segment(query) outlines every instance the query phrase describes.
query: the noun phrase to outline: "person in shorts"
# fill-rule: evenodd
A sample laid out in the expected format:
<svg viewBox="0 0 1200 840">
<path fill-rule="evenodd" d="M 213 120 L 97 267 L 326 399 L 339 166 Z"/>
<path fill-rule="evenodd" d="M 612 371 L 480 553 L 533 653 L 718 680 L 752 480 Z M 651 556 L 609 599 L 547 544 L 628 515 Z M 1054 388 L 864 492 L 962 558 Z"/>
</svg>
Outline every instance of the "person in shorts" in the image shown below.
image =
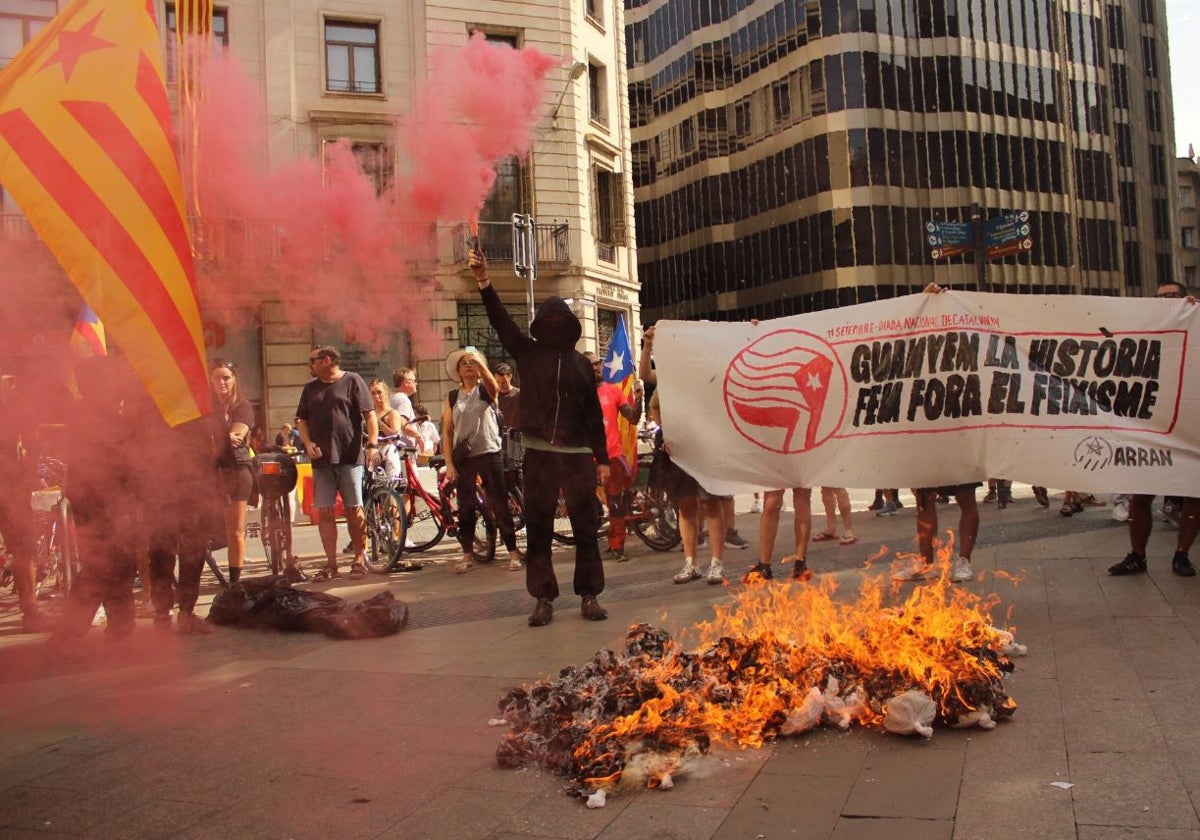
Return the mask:
<svg viewBox="0 0 1200 840">
<path fill-rule="evenodd" d="M 314 576 L 315 581 L 327 581 L 339 576 L 337 561 L 337 525 L 335 515 L 337 496 L 341 497 L 354 555 L 349 577 L 357 580 L 366 576 L 365 549 L 365 523 L 362 505 L 363 460 L 373 469 L 378 462 L 378 421 L 366 382 L 354 372 L 340 370 L 340 352 L 332 346 L 320 346 L 311 351 L 307 360 L 314 377 L 304 386 L 296 413 L 298 427 L 305 450 L 313 465 L 314 494 L 317 511 L 318 528 L 327 565 Z"/>
<path fill-rule="evenodd" d="M 695 563 L 699 545 L 700 512 L 703 512 L 710 534 L 725 534 L 725 522 L 722 497 L 709 493 L 690 475 L 671 460 L 669 447 L 664 438 L 659 390 L 655 390 L 650 402 L 650 418 L 659 427 L 656 433 L 656 480 L 666 493 L 679 504 L 679 527 L 685 557 L 683 566 L 673 579 L 676 584 L 685 584 L 704 577 L 709 584 L 717 585 L 725 583 L 723 561 L 724 541 L 716 538 L 711 541 L 711 559 L 706 571 L 702 573 Z M 645 330 L 642 352 L 639 363 L 639 377 L 648 385 L 658 385 L 657 375 L 651 364 L 654 330 L 652 325 Z"/>
</svg>

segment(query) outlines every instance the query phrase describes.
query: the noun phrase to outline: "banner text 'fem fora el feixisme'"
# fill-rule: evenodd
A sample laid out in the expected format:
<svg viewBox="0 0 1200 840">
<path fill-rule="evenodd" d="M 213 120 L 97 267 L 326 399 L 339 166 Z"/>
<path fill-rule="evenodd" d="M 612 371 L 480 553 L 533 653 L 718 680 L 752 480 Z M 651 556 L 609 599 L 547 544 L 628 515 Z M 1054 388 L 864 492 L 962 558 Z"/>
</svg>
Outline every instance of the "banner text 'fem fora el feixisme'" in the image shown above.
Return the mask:
<svg viewBox="0 0 1200 840">
<path fill-rule="evenodd" d="M 1002 477 L 1065 488 L 1133 492 L 1200 492 L 1200 376 L 1185 382 L 1184 372 L 1200 308 L 1187 302 L 1080 297 L 948 293 L 919 295 L 756 323 L 661 322 L 654 352 L 661 380 L 665 433 L 675 458 L 713 492 L 777 486 L 931 486 Z"/>
</svg>

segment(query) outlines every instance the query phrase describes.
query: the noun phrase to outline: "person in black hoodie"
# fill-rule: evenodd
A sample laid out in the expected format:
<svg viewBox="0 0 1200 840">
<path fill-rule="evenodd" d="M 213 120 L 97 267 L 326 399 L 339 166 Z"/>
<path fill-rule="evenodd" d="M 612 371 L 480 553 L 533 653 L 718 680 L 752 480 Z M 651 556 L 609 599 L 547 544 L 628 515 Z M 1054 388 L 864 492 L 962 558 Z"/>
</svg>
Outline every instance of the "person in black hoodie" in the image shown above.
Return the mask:
<svg viewBox="0 0 1200 840">
<path fill-rule="evenodd" d="M 608 480 L 609 465 L 603 421 L 591 364 L 575 347 L 583 328 L 562 298 L 551 297 L 542 302 L 526 336 L 510 317 L 487 277 L 487 261 L 477 247 L 470 250 L 469 261 L 490 321 L 517 367 L 522 384 L 522 401 L 519 425 L 525 450 L 524 493 L 527 532 L 526 587 L 537 602 L 528 624 L 541 627 L 553 619 L 553 602 L 560 592 L 550 558 L 553 523 L 560 487 L 563 493 L 576 541 L 574 592 L 582 597 L 581 613 L 586 620 L 602 620 L 608 617 L 596 598 L 604 588 L 604 574 L 597 538 L 599 514 L 595 488 Z"/>
</svg>

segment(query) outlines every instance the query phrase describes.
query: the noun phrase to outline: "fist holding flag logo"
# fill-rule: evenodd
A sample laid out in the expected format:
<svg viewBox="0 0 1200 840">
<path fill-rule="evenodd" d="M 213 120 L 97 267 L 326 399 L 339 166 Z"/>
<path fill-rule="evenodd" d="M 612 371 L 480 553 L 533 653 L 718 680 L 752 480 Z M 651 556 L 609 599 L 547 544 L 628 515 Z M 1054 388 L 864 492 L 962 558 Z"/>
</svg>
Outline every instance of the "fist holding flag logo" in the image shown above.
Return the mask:
<svg viewBox="0 0 1200 840">
<path fill-rule="evenodd" d="M 846 403 L 845 377 L 832 349 L 823 341 L 810 333 L 796 330 L 781 330 L 764 336 L 739 353 L 728 366 L 725 385 L 726 408 L 735 428 L 762 448 L 787 454 L 813 449 L 835 432 L 840 424 Z"/>
</svg>

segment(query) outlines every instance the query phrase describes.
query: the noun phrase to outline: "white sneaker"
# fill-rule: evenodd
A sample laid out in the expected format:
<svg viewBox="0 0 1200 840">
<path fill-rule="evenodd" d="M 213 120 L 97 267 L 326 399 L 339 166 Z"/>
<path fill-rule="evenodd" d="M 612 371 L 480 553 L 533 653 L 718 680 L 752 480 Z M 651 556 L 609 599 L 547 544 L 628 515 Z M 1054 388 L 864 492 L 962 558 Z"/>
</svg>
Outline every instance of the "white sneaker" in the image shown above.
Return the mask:
<svg viewBox="0 0 1200 840">
<path fill-rule="evenodd" d="M 684 566 L 673 578 L 675 584 L 684 584 L 689 583 L 700 578 L 701 574 L 694 564 L 692 558 L 687 557 Z"/>
<path fill-rule="evenodd" d="M 923 580 L 933 571 L 933 566 L 924 564 L 919 560 L 913 560 L 910 564 L 893 572 L 892 579 L 896 581 L 904 581 Z"/>
<path fill-rule="evenodd" d="M 750 507 L 748 512 L 752 514 L 761 514 L 762 510 L 762 505 L 760 499 L 754 499 Z"/>
<path fill-rule="evenodd" d="M 951 576 L 951 580 L 956 583 L 969 581 L 973 579 L 973 571 L 971 567 L 969 559 L 960 556 L 954 564 Z"/>
<path fill-rule="evenodd" d="M 1127 500 L 1123 499 L 1114 502 L 1111 512 L 1112 519 L 1118 522 L 1127 522 L 1129 518 L 1129 504 Z"/>
<path fill-rule="evenodd" d="M 716 585 L 723 584 L 725 581 L 722 562 L 713 558 L 706 575 L 706 579 L 708 584 Z"/>
</svg>

